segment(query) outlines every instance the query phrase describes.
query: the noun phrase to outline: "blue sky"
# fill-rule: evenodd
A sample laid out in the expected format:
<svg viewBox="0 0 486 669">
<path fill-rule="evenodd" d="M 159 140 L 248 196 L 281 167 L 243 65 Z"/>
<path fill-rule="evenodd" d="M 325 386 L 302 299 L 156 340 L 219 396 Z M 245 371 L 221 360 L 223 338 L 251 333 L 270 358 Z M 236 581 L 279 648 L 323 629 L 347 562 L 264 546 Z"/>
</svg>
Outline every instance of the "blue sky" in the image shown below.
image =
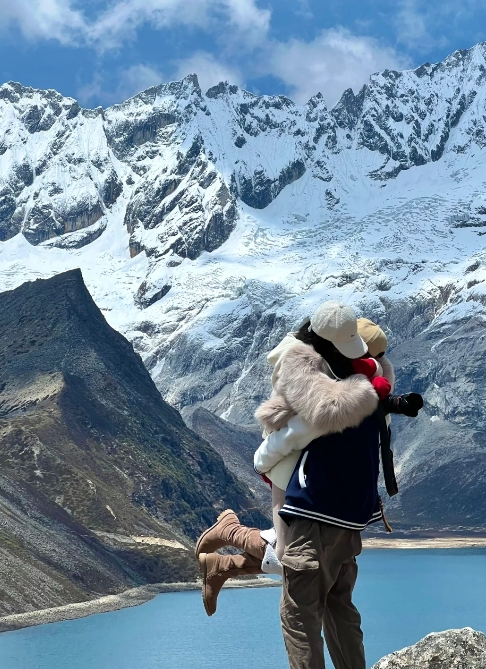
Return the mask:
<svg viewBox="0 0 486 669">
<path fill-rule="evenodd" d="M 359 90 L 371 73 L 387 68 L 402 69 L 440 60 L 456 49 L 468 48 L 486 39 L 486 2 L 482 0 L 242 0 L 0 0 L 0 84 L 11 79 L 37 88 L 55 88 L 63 94 L 77 98 L 85 106 L 107 105 L 122 101 L 149 86 L 197 72 L 203 90 L 224 79 L 260 94 L 285 94 L 302 104 L 320 90 L 329 106 L 333 106 L 347 87 Z"/>
</svg>

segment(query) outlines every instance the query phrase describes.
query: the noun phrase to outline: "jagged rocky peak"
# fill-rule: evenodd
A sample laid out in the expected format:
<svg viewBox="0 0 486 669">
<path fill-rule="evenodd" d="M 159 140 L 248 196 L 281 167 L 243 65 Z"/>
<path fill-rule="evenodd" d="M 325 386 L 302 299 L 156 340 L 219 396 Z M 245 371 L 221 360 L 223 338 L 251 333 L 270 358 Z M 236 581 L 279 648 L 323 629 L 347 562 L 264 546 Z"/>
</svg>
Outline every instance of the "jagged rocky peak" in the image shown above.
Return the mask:
<svg viewBox="0 0 486 669">
<path fill-rule="evenodd" d="M 202 94 L 197 75 L 195 74 L 189 74 L 181 80 L 158 84 L 142 91 L 127 100 L 123 102 L 112 106 L 107 111 L 113 114 L 120 112 L 129 113 L 134 111 L 143 109 L 143 106 L 157 106 L 178 105 L 183 106 L 196 100 L 202 97 Z"/>
<path fill-rule="evenodd" d="M 414 645 L 386 656 L 374 665 L 372 669 L 413 669 L 424 668 L 451 669 L 455 668 L 482 669 L 486 666 L 486 638 L 484 634 L 469 628 L 464 628 L 457 630 L 449 630 L 444 632 L 430 634 Z"/>
<path fill-rule="evenodd" d="M 457 51 L 441 63 L 432 66 L 427 63 L 417 69 L 403 72 L 387 71 L 372 76 L 365 90 L 362 113 L 358 126 L 358 145 L 383 154 L 386 158 L 385 165 L 372 175 L 376 178 L 391 178 L 401 170 L 439 160 L 443 156 L 446 146 L 460 122 L 462 127 L 457 134 L 457 139 L 451 150 L 461 151 L 473 142 L 480 147 L 485 145 L 484 130 L 484 118 L 480 115 L 477 94 L 483 101 L 485 97 L 484 82 L 486 73 L 485 46 L 484 42 L 467 51 Z"/>
<path fill-rule="evenodd" d="M 29 132 L 49 129 L 53 122 L 53 116 L 59 116 L 64 112 L 70 118 L 76 115 L 80 110 L 78 103 L 72 98 L 66 98 L 53 89 L 42 90 L 26 87 L 17 82 L 11 81 L 0 86 L 0 99 L 8 100 L 21 112 L 23 121 Z"/>
<path fill-rule="evenodd" d="M 4 241 L 20 232 L 34 245 L 88 227 L 93 227 L 120 195 L 122 187 L 110 154 L 103 129 L 103 110 L 81 110 L 75 100 L 64 97 L 54 91 L 41 91 L 10 82 L 0 88 L 0 240 Z M 89 142 L 82 141 L 83 135 L 90 138 Z"/>
<path fill-rule="evenodd" d="M 208 89 L 205 93 L 206 97 L 215 99 L 227 95 L 234 95 L 238 93 L 239 89 L 237 85 L 232 85 L 227 81 L 223 81 Z"/>
<path fill-rule="evenodd" d="M 144 145 L 171 141 L 175 131 L 182 125 L 189 122 L 202 102 L 201 91 L 196 74 L 190 74 L 180 81 L 161 84 L 147 89 L 126 101 L 107 109 L 105 113 L 105 128 L 110 146 L 120 159 L 134 165 L 141 163 L 144 156 Z M 153 147 L 149 154 L 154 157 Z"/>
<path fill-rule="evenodd" d="M 366 94 L 366 86 L 361 89 L 361 91 L 356 96 L 351 88 L 346 89 L 337 104 L 332 110 L 332 116 L 336 121 L 337 125 L 345 130 L 352 131 L 355 127 L 362 113 L 364 99 Z"/>
<path fill-rule="evenodd" d="M 439 160 L 448 145 L 450 151 L 463 152 L 471 145 L 486 146 L 484 120 L 478 112 L 484 97 L 485 45 L 481 44 L 468 51 L 457 51 L 442 63 L 404 72 L 386 70 L 372 77 L 357 95 L 348 88 L 332 111 L 327 109 L 323 97 L 317 93 L 303 108 L 284 96 L 257 96 L 224 81 L 202 94 L 196 75 L 147 89 L 125 102 L 107 109 L 84 110 L 73 100 L 53 91 L 40 91 L 11 82 L 0 87 L 0 239 L 6 240 L 20 232 L 32 243 L 75 248 L 91 243 L 103 233 L 113 212 L 124 216 L 132 257 L 142 251 L 160 258 L 173 254 L 191 259 L 226 242 L 238 219 L 238 201 L 254 209 L 266 209 L 284 189 L 308 174 L 322 182 L 330 182 L 340 168 L 333 158 L 345 154 L 363 178 L 385 183 L 406 169 Z M 341 203 L 339 183 L 325 195 L 330 210 Z M 358 160 L 360 149 L 372 152 L 373 159 Z"/>
</svg>

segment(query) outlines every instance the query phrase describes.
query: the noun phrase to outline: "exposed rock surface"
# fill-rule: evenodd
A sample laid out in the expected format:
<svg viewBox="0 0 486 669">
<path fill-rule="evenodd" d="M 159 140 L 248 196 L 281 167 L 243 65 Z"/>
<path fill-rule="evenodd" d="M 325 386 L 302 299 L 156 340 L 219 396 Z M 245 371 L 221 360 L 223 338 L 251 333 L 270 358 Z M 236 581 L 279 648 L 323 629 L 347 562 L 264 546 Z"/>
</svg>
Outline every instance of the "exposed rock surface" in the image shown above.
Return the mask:
<svg viewBox="0 0 486 669">
<path fill-rule="evenodd" d="M 0 240 L 6 240 L 21 231 L 32 244 L 38 244 L 48 239 L 90 226 L 102 217 L 106 209 L 115 203 L 122 189 L 103 131 L 103 115 L 101 110 L 81 110 L 75 99 L 67 98 L 52 90 L 40 91 L 11 82 L 0 88 Z M 83 135 L 89 137 L 89 141 L 79 141 Z"/>
<path fill-rule="evenodd" d="M 482 318 L 470 317 L 428 327 L 422 334 L 397 346 L 393 356 L 399 372 L 398 389 L 402 391 L 412 387 L 425 394 L 426 412 L 416 421 L 403 419 L 396 420 L 397 426 L 394 450 L 397 456 L 401 491 L 399 499 L 390 502 L 391 516 L 401 523 L 410 519 L 421 519 L 417 524 L 434 527 L 484 527 L 484 492 L 486 484 L 484 404 L 485 399 L 484 322 Z"/>
<path fill-rule="evenodd" d="M 193 557 L 192 541 L 226 506 L 234 507 L 246 522 L 266 524 L 251 493 L 227 471 L 220 456 L 206 442 L 186 427 L 177 411 L 163 401 L 142 362 L 127 340 L 109 326 L 87 291 L 79 269 L 44 280 L 32 282 L 0 295 L 0 488 L 1 582 L 0 613 L 9 613 L 79 601 L 101 593 L 113 593 L 141 583 L 193 580 L 198 567 Z"/>
<path fill-rule="evenodd" d="M 269 488 L 253 470 L 253 457 L 256 449 L 260 446 L 262 439 L 261 430 L 257 428 L 251 428 L 232 424 L 200 406 L 192 415 L 192 429 L 209 443 L 220 454 L 228 469 L 239 479 L 248 486 L 258 500 L 263 512 L 269 515 L 271 500 L 271 493 Z"/>
<path fill-rule="evenodd" d="M 470 628 L 465 628 L 457 630 L 450 630 L 439 633 L 430 634 L 416 644 L 387 656 L 374 665 L 372 669 L 484 669 L 486 665 L 486 638 L 483 633 L 475 631 Z"/>
</svg>

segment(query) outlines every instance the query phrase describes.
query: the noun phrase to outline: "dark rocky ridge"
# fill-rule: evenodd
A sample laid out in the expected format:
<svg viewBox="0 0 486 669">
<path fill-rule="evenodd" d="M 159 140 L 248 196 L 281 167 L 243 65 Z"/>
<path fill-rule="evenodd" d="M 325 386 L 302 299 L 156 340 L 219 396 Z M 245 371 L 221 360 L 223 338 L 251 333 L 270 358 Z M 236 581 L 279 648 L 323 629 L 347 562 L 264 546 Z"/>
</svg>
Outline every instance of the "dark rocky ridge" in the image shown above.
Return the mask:
<svg viewBox="0 0 486 669">
<path fill-rule="evenodd" d="M 252 491 L 261 506 L 263 512 L 268 514 L 271 502 L 271 493 L 269 488 L 253 470 L 253 457 L 256 450 L 260 445 L 262 440 L 261 430 L 255 427 L 246 427 L 230 423 L 204 408 L 199 406 L 193 413 L 191 419 L 192 429 L 209 443 L 222 457 L 227 468 Z"/>
<path fill-rule="evenodd" d="M 19 560 L 19 581 L 6 588 L 3 613 L 24 611 L 31 601 L 43 606 L 82 600 L 100 593 L 111 593 L 145 582 L 193 579 L 196 571 L 190 541 L 213 521 L 217 513 L 228 505 L 238 511 L 246 522 L 259 525 L 266 522 L 250 492 L 227 471 L 220 457 L 207 443 L 186 427 L 177 411 L 163 401 L 142 362 L 122 335 L 110 328 L 85 287 L 79 269 L 49 279 L 27 283 L 0 296 L 0 466 L 2 471 L 0 521 L 5 570 L 14 558 Z M 162 546 L 142 546 L 129 539 L 134 536 L 153 536 L 162 540 Z M 38 602 L 33 592 L 37 572 L 46 581 L 45 598 Z"/>
</svg>

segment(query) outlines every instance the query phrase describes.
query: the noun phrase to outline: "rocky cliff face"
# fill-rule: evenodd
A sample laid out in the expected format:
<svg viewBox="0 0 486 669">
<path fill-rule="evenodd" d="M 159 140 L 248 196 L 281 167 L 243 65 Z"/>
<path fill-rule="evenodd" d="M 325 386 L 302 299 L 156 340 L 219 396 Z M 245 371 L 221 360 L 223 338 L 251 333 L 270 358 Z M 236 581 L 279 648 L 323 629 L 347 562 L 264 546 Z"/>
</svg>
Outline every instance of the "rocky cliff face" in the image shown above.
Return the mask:
<svg viewBox="0 0 486 669">
<path fill-rule="evenodd" d="M 431 634 L 412 646 L 388 655 L 375 664 L 372 669 L 415 669 L 419 667 L 431 669 L 447 669 L 455 667 L 462 667 L 470 669 L 481 669 L 486 666 L 486 639 L 483 633 L 475 631 L 470 628 L 465 628 L 458 630 L 449 630 L 444 632 Z"/>
<path fill-rule="evenodd" d="M 210 444 L 219 453 L 228 469 L 239 479 L 247 485 L 258 501 L 262 509 L 269 512 L 271 503 L 271 490 L 268 484 L 264 483 L 255 473 L 253 467 L 253 457 L 256 450 L 260 445 L 262 440 L 262 434 L 261 429 L 241 426 L 232 424 L 222 419 L 215 414 L 202 407 L 198 407 L 192 415 L 192 429 Z"/>
<path fill-rule="evenodd" d="M 19 611 L 31 604 L 46 606 L 122 589 L 129 584 L 193 578 L 197 569 L 190 542 L 213 521 L 218 512 L 228 506 L 238 510 L 246 522 L 266 524 L 251 493 L 227 471 L 220 456 L 202 439 L 186 427 L 177 411 L 163 401 L 142 362 L 124 337 L 109 327 L 85 287 L 79 270 L 26 284 L 0 295 L 0 428 L 1 448 L 0 515 L 4 577 L 12 560 L 19 559 L 19 579 L 1 578 L 7 595 L 2 600 L 3 612 Z M 31 593 L 39 578 L 47 583 L 43 595 Z"/>
<path fill-rule="evenodd" d="M 456 52 L 440 63 L 404 72 L 387 71 L 373 76 L 360 92 L 346 91 L 332 110 L 318 94 L 302 107 L 283 97 L 256 96 L 224 82 L 204 93 L 194 77 L 152 88 L 109 110 L 83 110 L 54 91 L 35 91 L 10 82 L 0 88 L 0 226 L 0 289 L 14 288 L 26 278 L 46 276 L 80 266 L 92 295 L 112 325 L 126 335 L 140 354 L 164 398 L 189 421 L 194 410 L 201 406 L 234 423 L 250 425 L 255 407 L 269 393 L 269 374 L 264 355 L 324 299 L 334 298 L 353 303 L 361 314 L 377 319 L 388 332 L 400 390 L 423 390 L 427 404 L 419 422 L 393 421 L 402 493 L 391 504 L 393 522 L 428 527 L 484 524 L 484 505 L 473 500 L 485 477 L 482 327 L 486 314 L 486 258 L 483 241 L 486 223 L 485 160 L 486 44 L 468 50 Z"/>
</svg>

